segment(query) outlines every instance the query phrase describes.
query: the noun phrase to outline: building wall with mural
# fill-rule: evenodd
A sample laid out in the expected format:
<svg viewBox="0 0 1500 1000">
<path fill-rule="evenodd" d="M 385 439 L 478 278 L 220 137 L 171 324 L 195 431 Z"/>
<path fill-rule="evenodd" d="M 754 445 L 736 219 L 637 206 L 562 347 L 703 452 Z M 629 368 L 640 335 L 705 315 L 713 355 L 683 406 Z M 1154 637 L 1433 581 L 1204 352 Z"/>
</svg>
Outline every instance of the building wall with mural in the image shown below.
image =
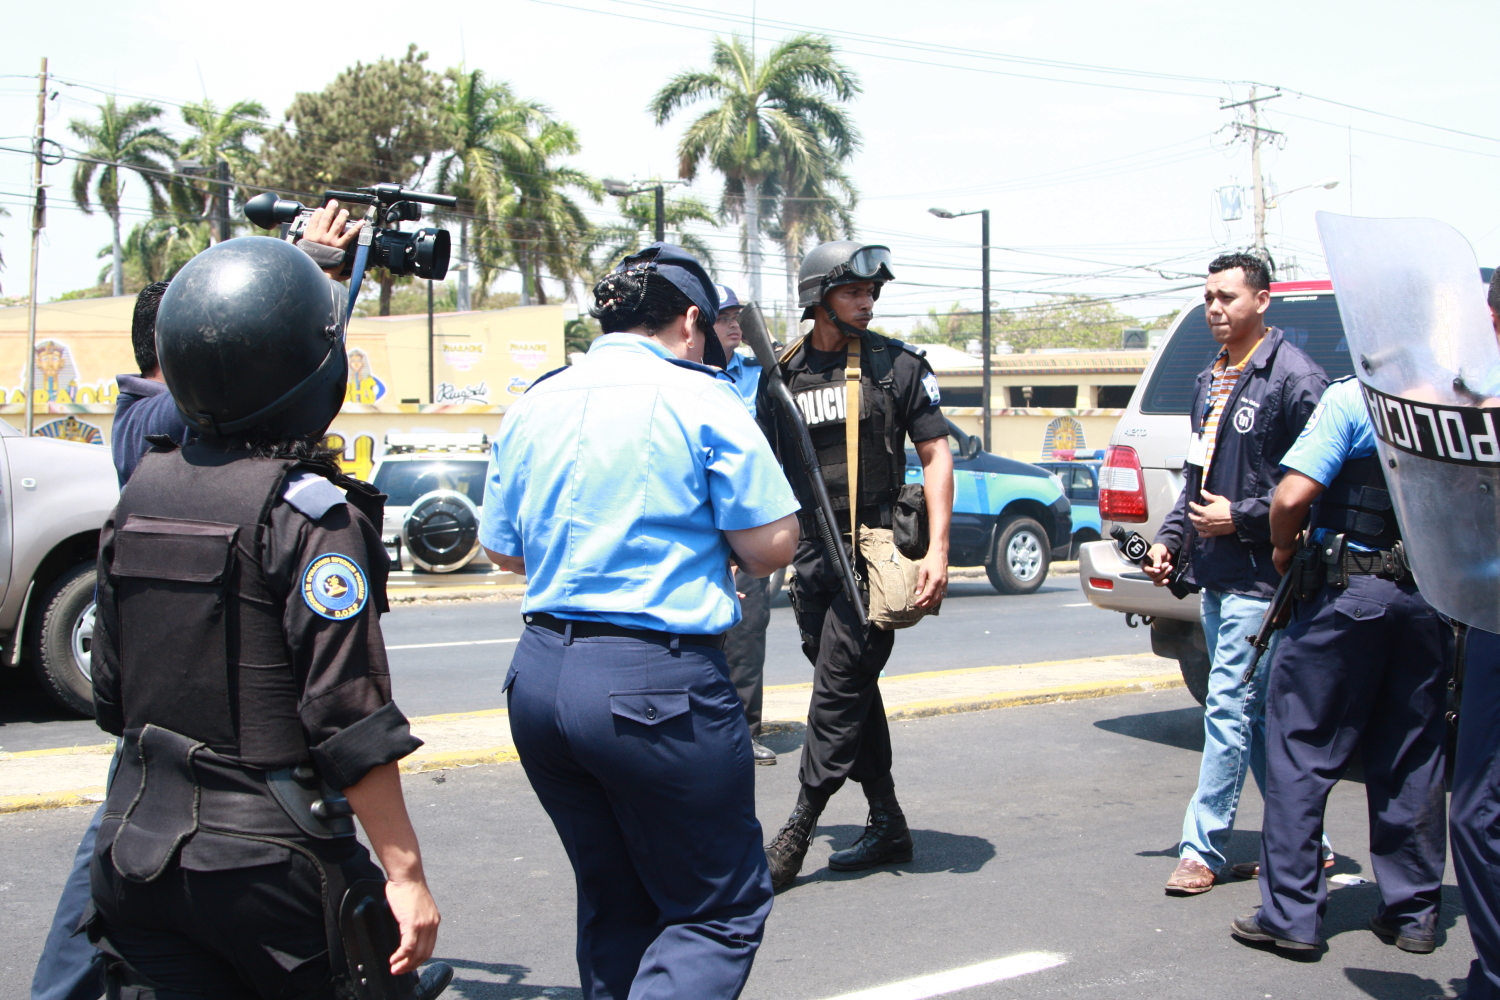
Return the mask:
<svg viewBox="0 0 1500 1000">
<path fill-rule="evenodd" d="M 382 452 L 386 433 L 430 430 L 447 432 L 480 431 L 493 435 L 507 406 L 539 376 L 566 363 L 563 348 L 564 305 L 548 305 L 434 316 L 430 348 L 427 316 L 352 319 L 347 336 L 350 370 L 345 406 L 331 429 L 351 471 L 363 474 Z M 112 428 L 117 374 L 137 372 L 130 336 L 134 297 L 126 296 L 39 305 L 36 350 L 31 365 L 27 363 L 27 308 L 0 308 L 0 419 L 23 428 L 27 389 L 33 396 L 35 433 L 107 446 Z"/>
</svg>

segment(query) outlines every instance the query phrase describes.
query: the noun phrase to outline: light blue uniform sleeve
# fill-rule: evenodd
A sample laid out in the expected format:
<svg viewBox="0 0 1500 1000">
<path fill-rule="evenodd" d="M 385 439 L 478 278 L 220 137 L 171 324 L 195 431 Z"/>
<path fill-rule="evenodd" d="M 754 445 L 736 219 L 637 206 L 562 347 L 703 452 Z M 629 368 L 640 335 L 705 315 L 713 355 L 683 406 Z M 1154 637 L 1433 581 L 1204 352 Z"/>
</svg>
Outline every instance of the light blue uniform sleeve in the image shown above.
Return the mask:
<svg viewBox="0 0 1500 1000">
<path fill-rule="evenodd" d="M 705 468 L 715 525 L 720 530 L 740 530 L 768 524 L 801 509 L 763 432 L 729 386 L 722 384 L 704 397 L 709 416 L 702 426 L 702 444 L 706 455 Z"/>
<path fill-rule="evenodd" d="M 1298 438 L 1284 456 L 1281 463 L 1284 468 L 1302 473 L 1327 487 L 1332 483 L 1347 460 L 1365 457 L 1377 449 L 1373 429 L 1357 380 L 1349 379 L 1329 386 Z"/>
<path fill-rule="evenodd" d="M 526 472 L 525 463 L 517 461 L 517 431 L 523 419 L 518 403 L 506 414 L 499 432 L 493 440 L 481 516 L 480 539 L 483 547 L 502 555 L 519 557 L 523 555 L 518 519 L 520 499 L 524 496 Z"/>
</svg>

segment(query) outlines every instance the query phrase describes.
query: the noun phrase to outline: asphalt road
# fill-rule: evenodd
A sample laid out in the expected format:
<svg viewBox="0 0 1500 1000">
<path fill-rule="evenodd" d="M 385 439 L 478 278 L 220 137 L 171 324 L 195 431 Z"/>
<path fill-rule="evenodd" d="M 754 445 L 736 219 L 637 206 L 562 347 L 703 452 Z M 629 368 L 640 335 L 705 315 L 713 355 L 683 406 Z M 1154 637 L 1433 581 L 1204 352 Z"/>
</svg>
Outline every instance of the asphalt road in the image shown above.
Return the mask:
<svg viewBox="0 0 1500 1000">
<path fill-rule="evenodd" d="M 1473 954 L 1455 888 L 1445 887 L 1439 951 L 1424 957 L 1399 952 L 1363 929 L 1379 892 L 1374 884 L 1333 888 L 1325 922 L 1328 950 L 1309 962 L 1237 942 L 1226 933 L 1229 920 L 1258 903 L 1258 883 L 1236 882 L 1188 900 L 1163 896 L 1183 809 L 1198 770 L 1202 716 L 1184 690 L 1170 691 L 906 721 L 893 727 L 897 788 L 916 833 L 917 853 L 913 863 L 861 873 L 834 874 L 824 867 L 828 853 L 855 840 L 865 812 L 857 788 L 841 791 L 825 814 L 803 878 L 779 896 L 745 996 L 749 1000 L 817 1000 L 1013 956 L 1041 953 L 1050 968 L 949 994 L 959 1000 L 1073 997 L 1088 1000 L 1263 1000 L 1267 998 L 1418 1000 L 1463 977 Z M 579 999 L 573 952 L 574 890 L 570 867 L 519 766 L 510 764 L 407 777 L 405 785 L 444 922 L 437 953 L 460 970 L 450 997 L 472 1000 Z M 22 997 L 87 809 L 0 815 L 0 917 L 8 931 L 0 940 L 0 999 Z M 1340 855 L 1336 873 L 1369 875 L 1362 785 L 1346 780 L 1332 795 L 1328 830 Z M 780 764 L 757 769 L 760 816 L 769 836 L 786 816 L 796 792 L 795 734 L 773 736 Z M 1246 791 L 1231 861 L 1256 858 L 1260 805 L 1252 785 Z"/>
<path fill-rule="evenodd" d="M 1088 607 L 1074 576 L 1060 576 L 1028 596 L 1001 596 L 986 581 L 954 580 L 940 615 L 898 635 L 887 674 L 1035 662 L 1151 650 L 1146 628 L 1128 629 L 1122 615 Z M 518 600 L 400 605 L 382 620 L 392 671 L 395 700 L 409 717 L 503 707 L 501 685 L 522 626 Z M 0 749 L 15 751 L 101 742 L 103 737 L 93 724 L 56 709 L 26 677 L 0 668 Z M 774 603 L 768 638 L 766 684 L 810 682 L 813 670 L 801 652 L 796 624 L 784 593 Z"/>
</svg>

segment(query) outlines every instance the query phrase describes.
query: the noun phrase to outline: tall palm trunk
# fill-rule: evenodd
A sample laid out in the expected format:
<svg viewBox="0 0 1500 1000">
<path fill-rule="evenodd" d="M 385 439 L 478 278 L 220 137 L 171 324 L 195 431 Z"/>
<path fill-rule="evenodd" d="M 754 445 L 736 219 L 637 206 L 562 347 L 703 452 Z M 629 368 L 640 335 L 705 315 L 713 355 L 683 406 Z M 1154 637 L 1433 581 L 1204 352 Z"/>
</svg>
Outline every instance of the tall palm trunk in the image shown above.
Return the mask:
<svg viewBox="0 0 1500 1000">
<path fill-rule="evenodd" d="M 123 268 L 123 248 L 120 233 L 121 229 L 119 209 L 117 208 L 109 213 L 112 224 L 113 237 L 112 250 L 112 293 L 115 297 L 124 295 Z"/>
<path fill-rule="evenodd" d="M 749 287 L 749 297 L 751 301 L 761 302 L 760 207 L 760 184 L 758 180 L 753 181 L 747 179 L 744 186 L 746 203 L 745 220 L 745 237 L 747 256 Z"/>
<path fill-rule="evenodd" d="M 463 218 L 460 223 L 459 260 L 459 276 L 456 306 L 457 311 L 463 312 L 471 309 L 469 282 L 469 273 L 467 244 L 468 220 Z"/>
<path fill-rule="evenodd" d="M 522 284 L 520 305 L 525 306 L 531 305 L 530 274 L 528 255 L 526 249 L 521 249 L 518 253 Z"/>
<path fill-rule="evenodd" d="M 800 267 L 800 255 L 797 250 L 800 245 L 800 235 L 794 231 L 788 233 L 785 249 L 786 306 L 785 333 L 783 339 L 783 344 L 792 345 L 798 331 L 797 292 L 797 278 Z"/>
</svg>

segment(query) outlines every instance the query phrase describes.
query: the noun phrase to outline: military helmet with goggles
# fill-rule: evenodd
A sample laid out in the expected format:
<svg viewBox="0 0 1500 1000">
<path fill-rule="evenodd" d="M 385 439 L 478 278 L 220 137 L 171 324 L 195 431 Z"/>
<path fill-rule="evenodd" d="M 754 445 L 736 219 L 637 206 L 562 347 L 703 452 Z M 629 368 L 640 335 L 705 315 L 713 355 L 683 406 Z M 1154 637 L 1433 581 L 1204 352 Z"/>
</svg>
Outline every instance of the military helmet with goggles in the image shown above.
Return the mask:
<svg viewBox="0 0 1500 1000">
<path fill-rule="evenodd" d="M 804 257 L 799 274 L 799 305 L 809 311 L 802 318 L 811 318 L 810 309 L 822 301 L 828 290 L 839 285 L 868 281 L 875 282 L 874 296 L 878 299 L 882 283 L 895 280 L 891 265 L 891 253 L 888 247 L 881 245 L 868 245 L 853 241 L 844 240 L 825 243 L 815 248 Z"/>
</svg>

